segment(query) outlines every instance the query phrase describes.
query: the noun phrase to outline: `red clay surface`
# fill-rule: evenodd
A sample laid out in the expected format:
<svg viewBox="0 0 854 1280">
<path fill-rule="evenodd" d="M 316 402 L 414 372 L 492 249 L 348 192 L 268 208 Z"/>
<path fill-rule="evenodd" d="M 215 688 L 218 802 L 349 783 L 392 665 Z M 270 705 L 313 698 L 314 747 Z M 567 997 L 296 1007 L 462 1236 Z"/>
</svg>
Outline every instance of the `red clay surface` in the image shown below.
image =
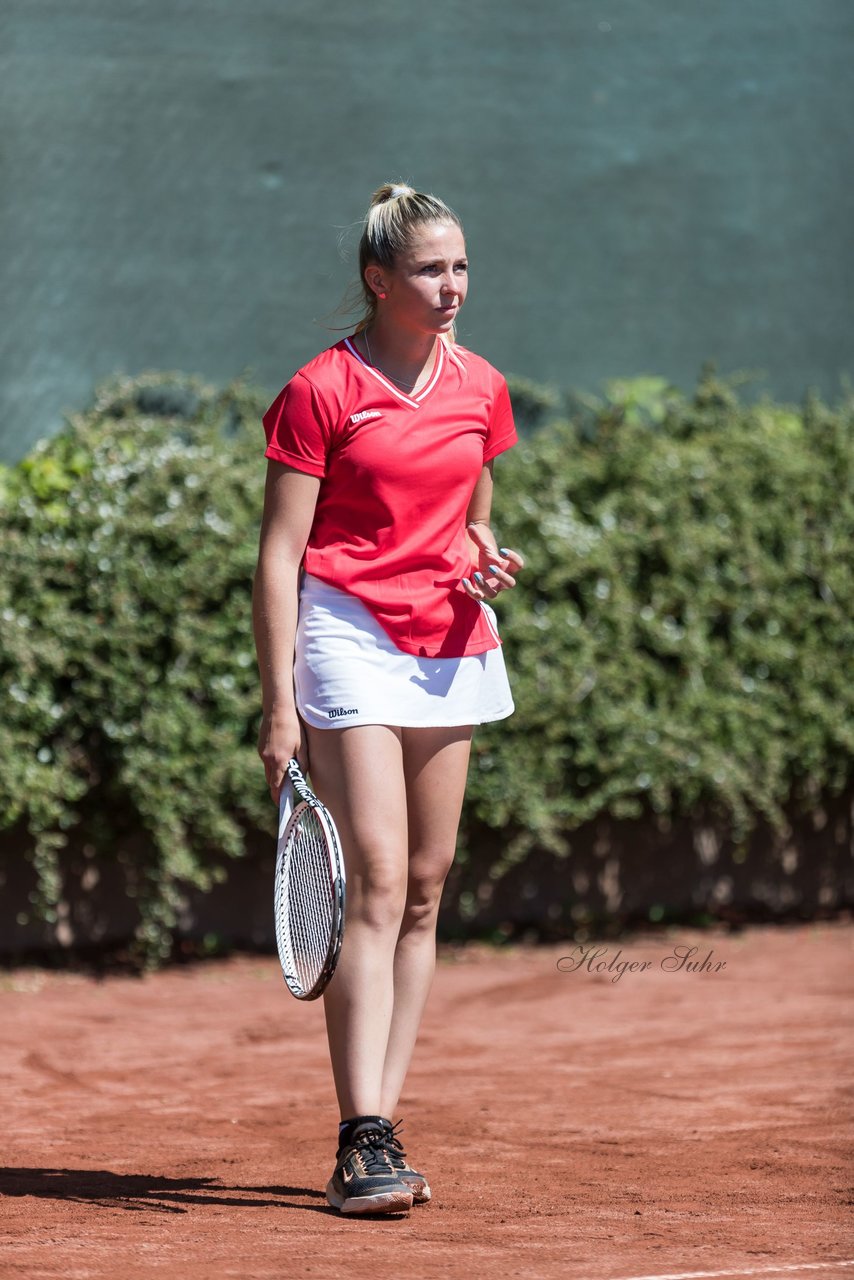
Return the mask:
<svg viewBox="0 0 854 1280">
<path fill-rule="evenodd" d="M 323 1192 L 334 1158 L 337 1113 L 327 1056 L 321 1002 L 302 1004 L 288 995 L 274 958 L 213 961 L 144 978 L 91 979 L 27 969 L 0 975 L 4 1149 L 1 1276 L 30 1278 L 235 1277 L 559 1277 L 575 1280 L 684 1275 L 841 1277 L 854 1275 L 854 1174 L 852 1170 L 854 927 L 847 922 L 723 931 L 668 930 L 605 944 L 604 961 L 648 961 L 645 971 L 560 972 L 556 963 L 572 946 L 443 952 L 400 1111 L 409 1158 L 432 1182 L 434 1201 L 401 1218 L 344 1220 L 326 1206 Z M 726 962 L 720 972 L 668 972 L 662 963 L 678 944 L 698 947 L 694 961 Z"/>
</svg>

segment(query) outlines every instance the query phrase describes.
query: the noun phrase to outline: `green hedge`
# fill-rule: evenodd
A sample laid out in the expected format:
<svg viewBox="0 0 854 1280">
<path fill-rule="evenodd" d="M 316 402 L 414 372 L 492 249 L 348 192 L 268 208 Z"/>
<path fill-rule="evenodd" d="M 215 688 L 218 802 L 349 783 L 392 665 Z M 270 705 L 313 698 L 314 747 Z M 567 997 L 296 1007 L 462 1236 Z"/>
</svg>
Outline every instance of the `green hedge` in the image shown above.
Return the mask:
<svg viewBox="0 0 854 1280">
<path fill-rule="evenodd" d="M 709 364 L 690 399 L 657 378 L 613 383 L 603 401 L 571 399 L 572 419 L 550 424 L 510 453 L 500 472 L 497 525 L 505 544 L 523 549 L 528 563 L 516 590 L 500 601 L 505 649 L 519 708 L 511 720 L 480 730 L 460 856 L 484 827 L 506 832 L 488 875 L 495 879 L 537 845 L 565 856 L 572 829 L 604 812 L 616 818 L 688 814 L 699 805 L 718 818 L 742 849 L 760 814 L 779 832 L 787 828 L 783 805 L 807 812 L 822 794 L 839 794 L 851 779 L 854 741 L 852 546 L 854 542 L 854 398 L 849 391 L 833 409 L 809 395 L 800 409 L 763 402 L 746 407 Z"/>
<path fill-rule="evenodd" d="M 40 886 L 32 909 L 52 920 L 61 892 L 58 855 L 71 828 L 92 854 L 126 860 L 132 893 L 138 896 L 143 917 L 137 942 L 150 957 L 167 952 L 182 881 L 205 887 L 223 874 L 221 855 L 241 856 L 247 830 L 258 826 L 273 834 L 274 818 L 255 746 L 259 697 L 249 610 L 264 473 L 259 396 L 236 383 L 220 393 L 178 376 L 107 383 L 98 389 L 95 407 L 5 475 L 1 543 L 5 571 L 1 583 L 3 702 L 0 718 L 0 827 L 24 821 L 31 836 Z"/>
<path fill-rule="evenodd" d="M 478 729 L 460 838 L 460 860 L 490 832 L 493 879 L 537 846 L 565 856 L 572 829 L 603 812 L 616 817 L 683 813 L 704 802 L 743 839 L 760 814 L 781 827 L 786 802 L 811 806 L 820 792 L 838 793 L 850 778 L 854 727 L 851 684 L 854 396 L 830 407 L 810 396 L 802 407 L 740 404 L 735 390 L 707 366 L 690 398 L 656 378 L 614 383 L 600 402 L 510 380 L 518 418 L 528 434 L 496 467 L 495 530 L 528 558 L 517 589 L 497 602 L 517 709 L 509 720 Z M 262 413 L 270 398 L 238 381 L 220 391 L 181 375 L 110 380 L 98 388 L 94 406 L 14 468 L 0 469 L 0 672 L 0 827 L 27 831 L 39 887 L 22 912 L 53 919 L 62 894 L 60 852 L 70 836 L 93 857 L 121 859 L 142 911 L 136 946 L 152 963 L 167 953 L 183 885 L 209 886 L 258 830 L 272 838 L 275 818 L 255 748 L 260 706 L 249 609 L 264 477 Z M 472 908 L 467 890 L 458 904 L 463 919 Z"/>
</svg>

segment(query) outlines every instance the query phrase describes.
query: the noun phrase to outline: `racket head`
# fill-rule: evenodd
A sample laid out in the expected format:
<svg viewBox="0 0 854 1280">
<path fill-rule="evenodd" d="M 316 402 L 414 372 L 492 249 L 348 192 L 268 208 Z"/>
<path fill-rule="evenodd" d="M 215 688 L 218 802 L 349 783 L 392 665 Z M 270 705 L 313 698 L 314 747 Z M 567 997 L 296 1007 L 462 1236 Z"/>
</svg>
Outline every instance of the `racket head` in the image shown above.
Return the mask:
<svg viewBox="0 0 854 1280">
<path fill-rule="evenodd" d="M 318 998 L 330 981 L 337 963 L 343 935 L 345 899 L 345 874 L 339 836 L 330 812 L 313 794 L 300 773 L 296 779 L 304 798 L 296 801 L 289 783 L 284 780 L 280 801 L 274 899 L 275 928 L 278 952 L 284 980 L 294 997 L 305 1000 Z"/>
</svg>

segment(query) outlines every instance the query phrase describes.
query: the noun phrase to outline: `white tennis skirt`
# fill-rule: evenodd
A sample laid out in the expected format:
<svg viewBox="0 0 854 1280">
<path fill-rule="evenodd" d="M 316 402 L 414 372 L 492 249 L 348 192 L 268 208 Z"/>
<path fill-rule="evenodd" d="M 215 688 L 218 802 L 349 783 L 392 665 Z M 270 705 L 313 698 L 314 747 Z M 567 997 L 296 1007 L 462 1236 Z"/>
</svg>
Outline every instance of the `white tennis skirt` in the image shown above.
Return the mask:
<svg viewBox="0 0 854 1280">
<path fill-rule="evenodd" d="M 380 724 L 407 727 L 474 725 L 505 718 L 515 711 L 500 645 L 484 653 L 454 658 L 419 657 L 399 650 L 370 611 L 359 599 L 303 571 L 300 588 L 298 621 L 295 642 L 294 678 L 297 709 L 305 721 L 315 728 L 343 728 L 351 725 Z M 497 636 L 495 612 L 482 601 Z"/>
</svg>

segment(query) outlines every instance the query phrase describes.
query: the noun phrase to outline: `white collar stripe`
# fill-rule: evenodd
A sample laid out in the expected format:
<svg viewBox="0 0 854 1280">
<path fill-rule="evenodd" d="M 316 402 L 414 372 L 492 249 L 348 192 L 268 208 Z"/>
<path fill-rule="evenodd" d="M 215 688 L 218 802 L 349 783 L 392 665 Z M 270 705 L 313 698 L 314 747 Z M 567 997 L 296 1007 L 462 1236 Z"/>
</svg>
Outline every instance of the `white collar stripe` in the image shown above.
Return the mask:
<svg viewBox="0 0 854 1280">
<path fill-rule="evenodd" d="M 401 401 L 414 408 L 420 408 L 420 402 L 433 388 L 440 374 L 443 363 L 443 354 L 444 344 L 440 344 L 433 374 L 428 384 L 413 398 L 402 392 L 375 367 L 367 362 L 353 345 L 347 337 L 344 341 L 347 348 L 357 359 L 362 366 Z"/>
<path fill-rule="evenodd" d="M 350 343 L 349 339 L 345 337 L 345 345 L 356 357 L 368 373 L 372 374 L 382 385 L 399 399 L 411 407 L 416 408 L 420 407 L 417 401 L 407 396 L 398 389 L 373 366 L 367 363 L 354 346 Z"/>
<path fill-rule="evenodd" d="M 438 347 L 434 371 L 429 383 L 416 395 L 415 399 L 420 401 L 428 394 L 435 384 L 440 374 L 443 363 L 444 344 L 440 342 Z"/>
</svg>

